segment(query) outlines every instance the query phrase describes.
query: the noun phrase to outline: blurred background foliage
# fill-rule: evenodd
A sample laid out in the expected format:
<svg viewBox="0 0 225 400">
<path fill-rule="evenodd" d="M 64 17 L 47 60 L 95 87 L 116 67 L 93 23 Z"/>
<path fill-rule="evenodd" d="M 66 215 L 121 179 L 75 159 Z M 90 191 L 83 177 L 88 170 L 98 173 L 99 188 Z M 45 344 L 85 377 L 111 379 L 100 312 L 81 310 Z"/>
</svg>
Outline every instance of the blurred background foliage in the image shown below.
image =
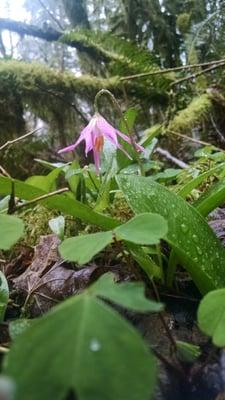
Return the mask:
<svg viewBox="0 0 225 400">
<path fill-rule="evenodd" d="M 19 177 L 24 177 L 41 167 L 32 160 L 40 156 L 60 161 L 57 150 L 71 142 L 78 134 L 93 112 L 93 99 L 98 90 L 105 88 L 111 90 L 119 101 L 124 112 L 128 107 L 135 107 L 138 112 L 136 127 L 138 133 L 161 122 L 168 134 L 161 139 L 164 145 L 179 155 L 182 141 L 173 135 L 172 131 L 186 134 L 195 138 L 210 141 L 223 148 L 225 140 L 224 116 L 225 98 L 225 83 L 223 66 L 178 83 L 176 81 L 184 77 L 203 71 L 207 66 L 190 70 L 188 69 L 124 80 L 126 76 L 192 64 L 205 63 L 224 58 L 225 6 L 223 0 L 25 0 L 21 2 L 24 12 L 15 20 L 14 15 L 19 3 L 15 0 L 4 0 L 1 5 L 5 18 L 0 17 L 0 145 L 23 134 L 27 131 L 39 127 L 40 131 L 24 144 L 14 147 L 12 156 L 10 151 L 0 153 L 0 163 L 13 174 Z M 102 113 L 114 123 L 118 123 L 117 118 L 108 101 L 101 101 Z"/>
</svg>

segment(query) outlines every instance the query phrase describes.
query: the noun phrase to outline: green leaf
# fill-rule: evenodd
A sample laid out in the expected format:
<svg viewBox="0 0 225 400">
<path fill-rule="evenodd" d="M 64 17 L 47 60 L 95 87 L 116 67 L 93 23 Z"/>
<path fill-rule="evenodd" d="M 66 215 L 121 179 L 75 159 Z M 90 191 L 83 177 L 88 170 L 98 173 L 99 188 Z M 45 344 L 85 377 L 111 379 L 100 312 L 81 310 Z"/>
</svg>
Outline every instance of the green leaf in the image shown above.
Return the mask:
<svg viewBox="0 0 225 400">
<path fill-rule="evenodd" d="M 177 169 L 169 168 L 163 171 L 151 176 L 153 178 L 151 179 L 158 180 L 160 182 L 166 182 L 170 181 L 174 179 L 179 175 L 182 170 L 181 169 Z"/>
<path fill-rule="evenodd" d="M 96 202 L 94 210 L 98 212 L 102 211 L 108 207 L 110 203 L 110 192 L 112 183 L 112 179 L 115 175 L 117 171 L 116 155 L 116 151 L 115 146 L 112 145 L 109 141 L 105 141 L 102 155 L 103 163 L 101 164 L 102 168 L 105 172 L 104 176 L 103 177 L 102 182 L 99 188 L 98 196 Z"/>
<path fill-rule="evenodd" d="M 66 173 L 65 177 L 67 180 L 70 188 L 72 192 L 76 195 L 77 189 L 80 179 L 80 174 L 82 171 L 80 168 L 78 161 L 74 160 L 72 163 L 69 167 Z"/>
<path fill-rule="evenodd" d="M 225 179 L 223 179 L 223 180 L 216 183 L 211 186 L 208 190 L 203 193 L 200 197 L 194 204 L 196 208 L 202 215 L 206 216 L 212 211 L 219 206 L 224 203 L 225 199 Z"/>
<path fill-rule="evenodd" d="M 61 169 L 59 168 L 55 168 L 55 169 L 45 176 L 33 176 L 29 177 L 26 181 L 27 184 L 31 185 L 46 191 L 46 192 L 50 192 L 56 190 L 56 180 L 61 171 Z"/>
<path fill-rule="evenodd" d="M 35 321 L 34 319 L 25 319 L 19 318 L 21 319 L 17 319 L 10 322 L 9 327 L 9 334 L 11 339 L 14 340 L 28 329 Z"/>
<path fill-rule="evenodd" d="M 59 216 L 50 220 L 49 221 L 49 226 L 53 233 L 55 233 L 62 241 L 64 238 L 65 220 L 66 219 L 62 216 Z"/>
<path fill-rule="evenodd" d="M 0 215 L 0 249 L 5 250 L 9 250 L 20 238 L 23 235 L 24 227 L 22 220 L 14 216 L 4 215 Z"/>
<path fill-rule="evenodd" d="M 225 167 L 225 163 L 223 163 L 213 168 L 212 168 L 193 179 L 192 180 L 181 187 L 178 192 L 179 195 L 184 198 L 191 193 L 191 191 L 200 185 L 204 180 L 213 175 L 220 170 L 220 169 Z"/>
<path fill-rule="evenodd" d="M 129 129 L 133 129 L 135 123 L 136 117 L 137 119 L 138 111 L 134 108 L 130 108 L 125 112 L 124 117 L 126 120 L 126 124 L 124 120 L 125 119 L 121 119 L 119 126 L 119 129 L 123 132 L 128 135 L 129 133 L 127 130 L 127 124 L 129 128 Z"/>
<path fill-rule="evenodd" d="M 129 243 L 127 243 L 127 246 L 132 256 L 139 265 L 150 279 L 154 278 L 159 280 L 163 282 L 164 280 L 164 274 L 162 268 L 155 263 L 149 256 L 149 255 L 145 253 L 142 247 Z"/>
<path fill-rule="evenodd" d="M 4 373 L 14 379 L 17 387 L 17 400 L 64 400 L 72 389 L 79 400 L 113 400 L 117 399 L 142 400 L 149 400 L 154 389 L 156 372 L 155 361 L 140 335 L 123 319 L 114 311 L 100 300 L 92 296 L 90 290 L 82 295 L 70 298 L 55 308 L 49 313 L 37 321 L 21 335 L 15 341 L 8 355 Z M 51 360 L 51 368 L 46 368 Z"/>
<path fill-rule="evenodd" d="M 158 244 L 162 238 L 164 238 L 167 233 L 168 229 L 168 225 L 166 220 L 162 216 L 158 214 L 147 213 L 143 213 L 133 218 L 126 223 L 120 226 L 114 230 L 117 238 L 121 240 L 121 239 L 139 244 L 146 245 Z"/>
<path fill-rule="evenodd" d="M 181 198 L 163 186 L 148 178 L 122 175 L 118 177 L 119 185 L 133 210 L 137 213 L 152 212 L 158 213 L 166 219 L 168 223 L 168 232 L 165 239 L 176 252 L 182 265 L 187 269 L 195 283 L 202 293 L 218 288 L 223 287 L 225 283 L 224 265 L 225 259 L 225 251 L 221 244 L 205 220 L 194 208 Z"/>
<path fill-rule="evenodd" d="M 72 198 L 66 194 L 62 194 L 60 195 L 56 195 L 45 200 L 42 200 L 42 204 L 51 209 L 57 210 L 68 215 L 79 218 L 84 222 L 96 225 L 105 229 L 111 229 L 119 225 L 119 222 L 111 218 L 99 213 L 93 211 L 91 208 Z M 27 184 L 19 180 L 15 180 L 15 195 L 20 198 L 27 200 L 31 200 L 32 199 L 46 194 L 47 192 Z M 11 188 L 12 180 L 9 178 L 0 176 L 0 194 L 4 195 L 11 194 Z"/>
<path fill-rule="evenodd" d="M 145 147 L 149 146 L 153 141 L 155 147 L 156 142 L 154 141 L 153 140 L 162 133 L 163 129 L 163 126 L 159 124 L 155 124 L 157 125 L 154 125 L 150 128 L 146 129 L 144 132 L 144 134 L 140 143 L 141 144 Z"/>
<path fill-rule="evenodd" d="M 125 118 L 120 121 L 119 128 L 122 132 L 129 136 L 130 131 L 133 132 L 133 129 L 136 118 L 138 113 L 136 109 L 132 108 L 130 108 L 124 113 L 124 117 Z M 117 159 L 118 169 L 122 169 L 126 167 L 132 163 L 132 162 L 121 150 L 117 150 Z M 119 141 L 124 149 L 129 153 L 134 160 L 135 156 L 134 151 L 131 145 L 123 140 L 124 139 L 119 139 Z M 129 133 L 127 127 L 127 125 L 129 129 Z M 126 124 L 124 120 L 125 119 L 126 120 Z"/>
<path fill-rule="evenodd" d="M 10 195 L 7 196 L 6 196 L 1 200 L 0 201 L 0 211 L 7 209 L 8 209 L 9 202 L 10 198 Z"/>
<path fill-rule="evenodd" d="M 69 238 L 63 241 L 59 248 L 60 253 L 63 258 L 67 260 L 76 262 L 81 265 L 82 265 L 88 262 L 97 254 L 106 247 L 106 246 L 112 242 L 113 238 L 112 231 L 106 232 L 100 232 L 92 234 L 87 235 L 83 235 Z"/>
<path fill-rule="evenodd" d="M 143 283 L 136 282 L 122 283 L 113 284 L 114 280 L 113 274 L 109 273 L 105 274 L 94 284 L 90 288 L 91 292 L 98 296 L 106 298 L 127 308 L 140 312 L 158 312 L 163 310 L 163 305 L 154 301 L 150 300 L 145 297 Z"/>
<path fill-rule="evenodd" d="M 225 289 L 220 289 L 211 292 L 206 295 L 202 300 L 199 307 L 198 312 L 198 324 L 200 328 L 204 333 L 212 338 L 214 344 L 219 347 L 225 347 Z"/>
<path fill-rule="evenodd" d="M 176 341 L 177 351 L 177 355 L 179 359 L 183 362 L 190 363 L 194 363 L 201 354 L 201 350 L 200 347 L 186 342 L 180 341 Z"/>
<path fill-rule="evenodd" d="M 0 321 L 1 323 L 4 319 L 5 313 L 7 306 L 9 298 L 9 290 L 7 281 L 3 273 L 0 270 Z"/>
</svg>

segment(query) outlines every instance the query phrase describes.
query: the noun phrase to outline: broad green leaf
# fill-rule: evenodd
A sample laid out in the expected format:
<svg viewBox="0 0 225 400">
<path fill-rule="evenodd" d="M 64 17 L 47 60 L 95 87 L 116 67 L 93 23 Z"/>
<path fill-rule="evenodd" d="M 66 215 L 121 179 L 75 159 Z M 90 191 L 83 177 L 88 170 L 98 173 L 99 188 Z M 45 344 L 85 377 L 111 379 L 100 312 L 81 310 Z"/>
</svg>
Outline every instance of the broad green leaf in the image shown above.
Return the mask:
<svg viewBox="0 0 225 400">
<path fill-rule="evenodd" d="M 225 199 L 225 179 L 214 184 L 205 192 L 200 197 L 194 204 L 195 208 L 203 215 L 206 216 L 212 211 L 219 206 L 224 203 Z"/>
<path fill-rule="evenodd" d="M 100 300 L 95 298 L 88 291 L 82 295 L 70 298 L 55 308 L 49 313 L 37 321 L 21 335 L 15 341 L 8 355 L 4 373 L 14 379 L 17 387 L 17 400 L 64 400 L 72 389 L 79 400 L 113 400 L 117 399 L 142 400 L 149 400 L 154 389 L 156 370 L 155 361 L 143 340 L 133 327 L 114 311 Z M 46 368 L 50 360 L 51 366 Z"/>
<path fill-rule="evenodd" d="M 158 312 L 163 310 L 163 305 L 154 301 L 150 300 L 145 297 L 143 283 L 138 282 L 134 282 L 122 283 L 113 284 L 114 280 L 113 274 L 107 273 L 102 276 L 95 284 L 93 284 L 89 290 L 96 295 L 108 299 L 125 307 L 140 312 Z"/>
<path fill-rule="evenodd" d="M 200 328 L 204 333 L 212 338 L 214 344 L 219 347 L 225 347 L 225 289 L 220 289 L 211 292 L 206 295 L 202 300 L 199 307 L 198 312 L 198 324 Z"/>
<path fill-rule="evenodd" d="M 139 244 L 146 245 L 158 244 L 166 235 L 168 230 L 168 226 L 167 222 L 161 215 L 157 214 L 147 213 L 143 213 L 133 218 L 126 223 L 120 226 L 114 230 L 117 238 L 121 240 L 121 239 Z"/>
<path fill-rule="evenodd" d="M 112 242 L 113 238 L 112 231 L 106 232 L 99 232 L 87 235 L 83 235 L 66 239 L 62 243 L 59 247 L 60 255 L 65 259 L 71 261 L 76 262 L 81 265 L 82 265 L 88 262 L 97 254 L 102 250 L 109 244 Z"/>
<path fill-rule="evenodd" d="M 191 193 L 191 191 L 200 185 L 204 180 L 213 175 L 220 170 L 220 169 L 225 167 L 225 163 L 223 163 L 213 168 L 212 168 L 193 179 L 192 180 L 181 187 L 178 192 L 179 195 L 184 198 Z"/>
<path fill-rule="evenodd" d="M 51 209 L 59 210 L 67 215 L 71 215 L 78 218 L 87 223 L 93 224 L 98 226 L 104 229 L 111 229 L 119 225 L 119 222 L 111 218 L 99 213 L 93 211 L 91 208 L 72 198 L 66 194 L 62 194 L 60 195 L 56 195 L 45 200 L 42 200 L 42 204 Z M 16 196 L 25 200 L 29 200 L 46 194 L 46 192 L 42 190 L 27 184 L 19 180 L 15 180 L 15 194 Z M 10 178 L 4 177 L 0 177 L 0 194 L 6 195 L 11 193 L 11 186 L 12 182 Z"/>
<path fill-rule="evenodd" d="M 161 172 L 160 172 L 156 174 L 151 176 L 153 178 L 151 179 L 158 180 L 160 182 L 166 182 L 170 181 L 174 179 L 179 175 L 182 170 L 180 169 L 169 168 Z"/>
<path fill-rule="evenodd" d="M 0 322 L 2 322 L 3 321 L 9 298 L 9 290 L 7 281 L 3 273 L 0 270 Z"/>
<path fill-rule="evenodd" d="M 129 165 L 121 170 L 120 169 L 120 174 L 126 174 L 130 175 L 133 174 L 138 174 L 140 169 L 138 164 L 137 163 L 133 163 Z M 151 170 L 154 170 L 158 171 L 160 169 L 159 162 L 157 161 L 144 161 L 145 162 L 142 162 L 143 169 L 146 173 L 147 172 Z"/>
<path fill-rule="evenodd" d="M 14 320 L 9 323 L 9 334 L 11 339 L 14 340 L 23 333 L 35 322 L 35 319 L 28 319 L 20 318 Z"/>
<path fill-rule="evenodd" d="M 0 249 L 5 250 L 9 250 L 20 238 L 23 234 L 24 226 L 22 220 L 14 216 L 11 216 L 2 214 L 1 216 L 0 214 Z"/>
<path fill-rule="evenodd" d="M 136 213 L 153 212 L 157 213 L 164 217 L 168 223 L 168 232 L 165 239 L 176 252 L 182 265 L 187 269 L 195 283 L 202 293 L 225 286 L 225 280 L 224 268 L 225 258 L 225 251 L 221 244 L 205 220 L 194 208 L 181 198 L 163 186 L 148 178 L 131 176 L 119 175 L 118 182 L 120 187 L 127 199 L 129 204 Z"/>
<path fill-rule="evenodd" d="M 125 112 L 124 117 L 126 120 L 126 124 L 125 122 L 122 118 L 119 125 L 119 129 L 123 132 L 128 135 L 129 133 L 127 130 L 127 124 L 129 128 L 129 129 L 133 129 L 135 123 L 136 117 L 137 119 L 138 111 L 134 108 L 130 108 Z"/>
<path fill-rule="evenodd" d="M 62 241 L 64 238 L 65 220 L 66 219 L 62 216 L 59 216 L 50 220 L 49 221 L 49 226 L 51 229 L 53 233 L 55 233 Z"/>
<path fill-rule="evenodd" d="M 55 169 L 45 176 L 32 176 L 28 178 L 25 182 L 28 184 L 36 187 L 46 191 L 46 192 L 50 192 L 56 190 L 56 180 L 61 171 L 61 169 L 59 168 L 55 168 Z"/>
</svg>

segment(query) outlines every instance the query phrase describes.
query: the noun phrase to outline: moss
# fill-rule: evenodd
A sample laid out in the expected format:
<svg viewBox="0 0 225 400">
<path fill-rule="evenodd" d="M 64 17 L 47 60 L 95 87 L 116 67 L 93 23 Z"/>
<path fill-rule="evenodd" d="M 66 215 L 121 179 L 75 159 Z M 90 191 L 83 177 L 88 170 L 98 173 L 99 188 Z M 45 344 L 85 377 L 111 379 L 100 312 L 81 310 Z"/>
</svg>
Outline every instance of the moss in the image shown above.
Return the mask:
<svg viewBox="0 0 225 400">
<path fill-rule="evenodd" d="M 111 204 L 110 211 L 111 216 L 122 222 L 125 222 L 134 216 L 134 214 L 130 207 L 129 207 L 125 198 L 123 194 L 119 192 L 115 195 L 113 203 Z"/>
<path fill-rule="evenodd" d="M 38 203 L 34 208 L 30 208 L 22 210 L 23 211 L 18 212 L 18 216 L 24 221 L 25 227 L 25 234 L 22 240 L 18 245 L 19 247 L 23 242 L 27 246 L 34 246 L 40 241 L 40 236 L 45 235 L 51 234 L 52 232 L 50 228 L 48 223 L 50 219 L 54 218 L 60 215 L 60 213 L 54 210 L 50 210 Z M 65 236 L 69 237 L 78 234 L 80 227 L 79 221 L 77 222 L 73 218 L 69 216 L 65 216 Z"/>
<path fill-rule="evenodd" d="M 122 93 L 120 86 L 119 78 L 115 77 L 107 79 L 103 79 L 91 76 L 85 76 L 77 77 L 73 74 L 68 72 L 62 73 L 39 64 L 35 63 L 29 63 L 7 60 L 9 61 L 0 61 L 0 88 L 4 88 L 4 94 L 1 89 L 0 94 L 1 101 L 4 101 L 5 107 L 1 107 L 0 116 L 0 130 L 5 133 L 5 129 L 11 132 L 13 129 L 8 129 L 8 125 L 12 117 L 12 114 L 17 116 L 16 120 L 18 119 L 23 121 L 23 112 L 27 109 L 31 110 L 34 114 L 50 124 L 54 129 L 60 122 L 60 128 L 69 129 L 75 124 L 76 112 L 74 112 L 73 104 L 78 97 L 92 102 L 97 91 L 103 88 L 113 91 L 115 94 Z M 13 126 L 15 130 L 15 122 Z"/>
<path fill-rule="evenodd" d="M 31 209 L 26 209 L 18 213 L 18 216 L 24 221 L 25 227 L 25 234 L 22 240 L 22 242 L 26 244 L 26 246 L 33 246 L 37 244 L 39 240 L 40 236 L 45 235 L 52 233 L 48 225 L 48 221 L 58 215 L 57 212 L 48 209 L 41 205 L 37 205 Z"/>
<path fill-rule="evenodd" d="M 191 24 L 191 14 L 187 13 L 183 13 L 177 16 L 176 24 L 178 28 L 181 33 L 181 34 L 185 35 L 189 31 Z"/>
<path fill-rule="evenodd" d="M 202 95 L 194 98 L 188 106 L 184 109 L 178 112 L 178 113 L 174 118 L 168 125 L 168 131 L 171 130 L 179 132 L 190 131 L 191 128 L 200 124 L 202 121 L 207 119 L 209 110 L 212 109 L 213 105 L 212 99 L 207 93 Z"/>
<path fill-rule="evenodd" d="M 50 124 L 53 132 L 62 132 L 61 137 L 65 143 L 60 142 L 61 147 L 66 145 L 65 136 L 69 134 L 74 126 L 78 126 L 77 122 L 78 114 L 75 106 L 77 99 L 86 102 L 92 103 L 97 92 L 102 89 L 107 89 L 113 92 L 115 96 L 119 98 L 124 96 L 123 88 L 119 76 L 114 76 L 110 78 L 102 78 L 90 75 L 83 75 L 78 77 L 69 72 L 60 72 L 37 63 L 28 63 L 12 60 L 2 60 L 0 63 L 0 88 L 4 88 L 0 92 L 0 98 L 4 103 L 5 107 L 1 107 L 0 114 L 0 133 L 4 134 L 3 138 L 5 142 L 5 132 L 8 131 L 17 135 L 16 123 L 20 122 L 21 129 L 24 129 L 23 113 L 27 110 L 31 111 L 38 117 Z M 126 88 L 127 94 L 132 97 L 142 99 L 146 101 L 153 99 L 158 102 L 164 101 L 168 80 L 163 78 L 163 82 L 157 78 L 158 88 L 154 86 L 154 81 L 151 76 L 148 81 L 148 85 L 142 80 L 135 82 L 126 82 Z M 8 124 L 13 120 L 13 116 L 15 120 L 10 130 Z"/>
</svg>

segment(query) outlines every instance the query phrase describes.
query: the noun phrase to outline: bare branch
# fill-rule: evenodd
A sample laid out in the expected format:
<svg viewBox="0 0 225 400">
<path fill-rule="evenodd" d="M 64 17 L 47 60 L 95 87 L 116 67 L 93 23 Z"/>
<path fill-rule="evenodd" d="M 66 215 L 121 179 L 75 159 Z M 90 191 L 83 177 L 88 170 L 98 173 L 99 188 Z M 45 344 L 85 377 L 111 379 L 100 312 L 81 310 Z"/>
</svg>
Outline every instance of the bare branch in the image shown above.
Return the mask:
<svg viewBox="0 0 225 400">
<path fill-rule="evenodd" d="M 64 27 L 62 26 L 60 22 L 48 8 L 44 3 L 42 0 L 38 0 L 40 4 L 52 20 L 56 23 L 60 30 L 64 31 Z"/>
<path fill-rule="evenodd" d="M 219 59 L 221 60 L 217 60 L 209 62 L 194 64 L 185 65 L 177 67 L 170 68 L 164 69 L 160 69 L 152 71 L 137 74 L 123 77 L 120 78 L 121 81 L 137 79 L 138 78 L 143 78 L 149 76 L 159 75 L 163 74 L 167 74 L 171 72 L 177 72 L 181 71 L 186 70 L 211 66 L 223 64 L 225 61 L 225 59 Z"/>
<path fill-rule="evenodd" d="M 62 33 L 52 28 L 47 30 L 46 31 L 37 27 L 33 25 L 29 25 L 25 23 L 16 21 L 9 19 L 4 18 L 0 18 L 0 28 L 1 30 L 5 29 L 10 31 L 15 32 L 21 35 L 27 35 L 32 36 L 49 41 L 57 41 L 62 35 Z"/>
<path fill-rule="evenodd" d="M 25 134 L 24 135 L 17 138 L 13 140 L 8 141 L 0 147 L 0 151 L 7 147 L 8 146 L 22 140 L 35 133 L 42 128 L 37 128 L 39 129 L 36 129 Z"/>
<path fill-rule="evenodd" d="M 169 129 L 168 128 L 167 132 L 172 134 L 176 136 L 184 139 L 188 141 L 190 141 L 194 143 L 206 146 L 212 146 L 212 144 L 211 143 L 196 139 L 185 135 Z M 213 145 L 214 149 L 225 153 L 225 150 L 222 149 L 218 147 Z"/>
<path fill-rule="evenodd" d="M 21 22 L 15 21 L 10 19 L 0 18 L 0 30 L 7 30 L 18 33 L 18 34 L 31 36 L 51 42 L 58 41 L 64 36 L 63 32 L 55 30 L 54 28 L 50 27 L 45 30 L 33 25 L 28 24 Z M 96 48 L 91 45 L 85 44 L 80 40 L 76 40 L 70 41 L 67 43 L 65 39 L 63 43 L 71 47 L 75 48 L 81 52 L 84 52 L 88 54 L 93 57 L 97 57 L 103 61 L 108 61 L 109 59 L 106 53 Z"/>
<path fill-rule="evenodd" d="M 188 167 L 188 164 L 180 160 L 175 157 L 168 151 L 159 147 L 157 147 L 155 151 L 159 153 L 159 154 L 163 156 L 170 161 L 181 168 L 184 169 Z"/>
</svg>

